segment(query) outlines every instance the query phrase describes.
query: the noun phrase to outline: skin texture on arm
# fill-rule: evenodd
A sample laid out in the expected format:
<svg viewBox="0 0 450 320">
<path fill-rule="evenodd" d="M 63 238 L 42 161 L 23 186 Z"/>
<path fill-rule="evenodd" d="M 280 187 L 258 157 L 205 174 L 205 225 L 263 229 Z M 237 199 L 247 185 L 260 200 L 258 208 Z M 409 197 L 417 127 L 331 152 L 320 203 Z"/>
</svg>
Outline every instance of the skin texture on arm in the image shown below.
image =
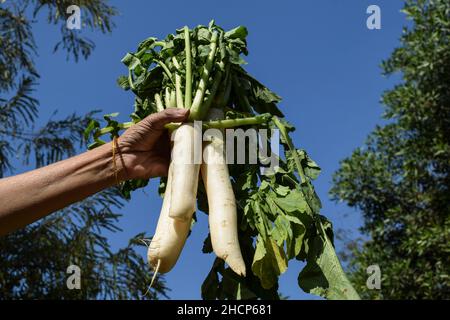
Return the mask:
<svg viewBox="0 0 450 320">
<path fill-rule="evenodd" d="M 112 152 L 112 143 L 108 143 L 97 148 L 74 157 L 34 170 L 15 176 L 0 179 L 0 235 L 6 234 L 33 222 L 51 213 L 116 184 Z M 171 122 L 181 122 L 186 120 L 189 112 L 185 109 L 167 109 L 161 112 L 150 116 L 128 129 L 118 140 L 118 152 L 115 156 L 119 181 L 140 178 L 148 178 L 167 175 L 170 156 L 170 140 L 164 125 Z"/>
</svg>

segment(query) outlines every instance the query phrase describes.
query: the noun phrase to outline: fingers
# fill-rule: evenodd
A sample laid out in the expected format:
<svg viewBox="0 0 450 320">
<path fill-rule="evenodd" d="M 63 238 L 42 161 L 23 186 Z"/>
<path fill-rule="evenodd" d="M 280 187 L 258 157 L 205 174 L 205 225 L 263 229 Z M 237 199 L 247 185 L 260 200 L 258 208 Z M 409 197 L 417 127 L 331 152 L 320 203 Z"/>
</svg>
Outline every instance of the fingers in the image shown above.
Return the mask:
<svg viewBox="0 0 450 320">
<path fill-rule="evenodd" d="M 152 164 L 151 173 L 151 177 L 166 177 L 168 174 L 169 166 L 169 162 L 165 159 L 162 158 L 157 161 L 156 161 Z"/>
<path fill-rule="evenodd" d="M 169 108 L 159 112 L 151 115 L 147 117 L 143 120 L 144 123 L 157 130 L 163 129 L 166 124 L 173 122 L 182 122 L 188 119 L 189 113 L 189 109 L 175 108 Z"/>
</svg>

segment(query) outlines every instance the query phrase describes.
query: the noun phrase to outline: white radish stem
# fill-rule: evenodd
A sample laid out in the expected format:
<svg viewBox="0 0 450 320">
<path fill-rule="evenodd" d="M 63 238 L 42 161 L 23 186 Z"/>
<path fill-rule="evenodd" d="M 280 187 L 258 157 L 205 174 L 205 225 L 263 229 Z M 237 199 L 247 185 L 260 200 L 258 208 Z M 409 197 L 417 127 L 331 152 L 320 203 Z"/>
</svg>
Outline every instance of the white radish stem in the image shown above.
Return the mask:
<svg viewBox="0 0 450 320">
<path fill-rule="evenodd" d="M 173 140 L 172 159 L 171 165 L 173 170 L 171 203 L 169 213 L 170 217 L 184 221 L 190 220 L 196 209 L 196 199 L 200 166 L 201 158 L 201 126 L 195 126 L 191 123 L 185 123 L 175 130 L 172 136 Z"/>
<path fill-rule="evenodd" d="M 166 108 L 168 108 L 172 107 L 171 105 L 170 98 L 171 92 L 170 94 L 170 90 L 167 86 L 165 89 L 164 100 Z"/>
<path fill-rule="evenodd" d="M 191 220 L 185 221 L 176 220 L 169 217 L 169 211 L 171 200 L 171 189 L 173 182 L 172 164 L 169 168 L 168 178 L 163 203 L 155 233 L 149 246 L 147 255 L 148 261 L 155 271 L 155 272 L 166 273 L 172 269 L 176 262 L 183 248 L 191 226 Z"/>
<path fill-rule="evenodd" d="M 158 112 L 162 111 L 164 110 L 164 106 L 161 98 L 159 94 L 157 92 L 155 95 L 155 99 L 156 105 Z"/>
<path fill-rule="evenodd" d="M 175 107 L 177 107 L 176 98 L 176 92 L 175 90 L 171 90 L 170 96 L 169 107 L 177 108 Z"/>
<path fill-rule="evenodd" d="M 243 260 L 238 239 L 237 215 L 236 208 L 236 202 L 230 179 L 228 168 L 225 159 L 223 136 L 223 131 L 215 129 L 205 133 L 206 137 L 211 132 L 211 142 L 206 142 L 203 149 L 204 161 L 201 166 L 201 172 L 207 195 L 209 210 L 209 221 L 211 241 L 213 249 L 216 255 L 227 263 L 234 272 L 245 277 L 246 272 L 245 264 Z M 219 119 L 223 119 L 223 111 L 218 109 L 211 109 L 208 118 L 212 120 Z"/>
<path fill-rule="evenodd" d="M 181 68 L 176 57 L 172 57 L 172 60 L 175 67 L 177 69 L 175 75 L 175 81 L 176 95 L 176 99 L 177 107 L 180 108 L 184 108 L 183 103 L 184 105 L 183 95 L 181 85 L 181 76 L 179 73 L 181 69 Z"/>
</svg>

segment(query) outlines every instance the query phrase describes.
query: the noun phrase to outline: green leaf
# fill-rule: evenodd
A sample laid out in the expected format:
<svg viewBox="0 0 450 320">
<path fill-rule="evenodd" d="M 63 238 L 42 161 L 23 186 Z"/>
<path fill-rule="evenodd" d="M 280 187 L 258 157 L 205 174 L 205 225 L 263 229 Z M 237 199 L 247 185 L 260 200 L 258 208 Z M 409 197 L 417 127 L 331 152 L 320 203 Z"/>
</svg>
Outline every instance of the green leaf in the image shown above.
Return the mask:
<svg viewBox="0 0 450 320">
<path fill-rule="evenodd" d="M 263 288 L 268 289 L 272 287 L 278 283 L 278 276 L 286 271 L 287 267 L 287 259 L 282 247 L 281 249 L 274 240 L 270 238 L 263 240 L 260 235 L 258 237 L 256 248 L 252 265 L 252 271 L 260 280 Z"/>
<path fill-rule="evenodd" d="M 235 69 L 249 84 L 250 93 L 249 98 L 250 103 L 257 113 L 269 113 L 276 116 L 283 117 L 283 113 L 279 110 L 276 104 L 282 100 L 281 97 L 276 94 L 254 78 L 241 67 Z"/>
<path fill-rule="evenodd" d="M 246 64 L 246 62 L 239 54 L 239 52 L 237 52 L 231 48 L 230 47 L 226 47 L 226 51 L 230 62 L 233 64 L 237 65 L 241 65 Z"/>
<path fill-rule="evenodd" d="M 208 232 L 208 236 L 205 239 L 203 244 L 202 251 L 204 253 L 209 253 L 213 252 L 213 250 L 211 240 L 210 234 Z"/>
<path fill-rule="evenodd" d="M 197 47 L 197 57 L 201 58 L 202 59 L 206 59 L 206 58 L 209 54 L 211 50 L 209 43 L 208 45 L 201 45 Z"/>
<path fill-rule="evenodd" d="M 219 283 L 218 270 L 220 267 L 221 262 L 219 258 L 216 258 L 215 262 L 214 262 L 213 266 L 208 274 L 201 287 L 201 293 L 202 299 L 210 300 L 214 300 L 218 298 L 219 294 Z"/>
<path fill-rule="evenodd" d="M 236 299 L 241 300 L 250 300 L 258 298 L 258 296 L 252 291 L 251 291 L 245 283 L 241 281 L 241 282 L 238 283 L 238 288 L 236 296 Z"/>
<path fill-rule="evenodd" d="M 165 192 L 167 184 L 167 177 L 162 177 L 161 176 L 160 181 L 158 188 L 158 194 L 161 196 L 159 197 L 164 197 Z"/>
<path fill-rule="evenodd" d="M 243 39 L 244 39 L 247 37 L 248 33 L 247 28 L 243 26 L 239 26 L 235 28 L 226 32 L 225 34 L 225 38 L 234 39 L 238 38 Z"/>
<path fill-rule="evenodd" d="M 306 230 L 305 226 L 301 223 L 293 223 L 295 224 L 291 224 L 291 225 L 293 236 L 287 239 L 286 242 L 286 251 L 288 258 L 288 259 L 292 259 L 299 255 L 300 252 L 303 246 L 304 238 Z M 294 218 L 291 216 L 286 216 L 287 219 Z"/>
<path fill-rule="evenodd" d="M 222 274 L 222 281 L 221 286 L 223 290 L 222 294 L 224 299 L 225 298 L 239 300 L 244 300 L 253 299 L 257 297 L 254 292 L 251 291 L 246 285 L 244 279 L 233 272 L 230 268 L 226 268 Z"/>
<path fill-rule="evenodd" d="M 275 189 L 275 191 L 278 195 L 283 196 L 284 196 L 288 195 L 291 190 L 289 187 L 281 185 L 278 185 Z"/>
<path fill-rule="evenodd" d="M 273 199 L 275 202 L 283 211 L 291 213 L 296 212 L 306 212 L 307 210 L 307 203 L 302 193 L 297 190 L 293 189 L 295 190 L 290 190 L 290 192 L 284 197 L 274 197 Z"/>
<path fill-rule="evenodd" d="M 201 43 L 207 44 L 209 45 L 211 37 L 211 33 L 207 28 L 203 27 L 203 28 L 198 29 L 197 34 L 198 41 Z"/>
<path fill-rule="evenodd" d="M 304 170 L 305 174 L 311 179 L 316 179 L 320 173 L 322 169 L 318 166 L 316 162 L 312 160 L 306 152 L 305 150 L 297 150 L 297 152 L 302 161 L 301 160 Z"/>
<path fill-rule="evenodd" d="M 131 199 L 131 192 L 137 189 L 142 188 L 148 185 L 149 179 L 136 179 L 134 180 L 130 180 L 126 181 L 121 184 L 121 192 L 123 196 L 127 199 Z"/>
<path fill-rule="evenodd" d="M 131 53 L 127 53 L 121 61 L 123 64 L 127 66 L 129 70 L 134 70 L 137 66 L 141 64 L 140 60 L 132 54 Z"/>
<path fill-rule="evenodd" d="M 130 88 L 129 80 L 127 76 L 121 76 L 117 78 L 117 83 L 121 88 L 125 90 L 129 90 Z"/>
<path fill-rule="evenodd" d="M 84 131 L 84 137 L 85 141 L 88 141 L 89 139 L 90 134 L 94 131 L 100 127 L 100 126 L 99 122 L 93 119 L 91 119 L 88 124 L 85 130 Z"/>
<path fill-rule="evenodd" d="M 299 286 L 306 292 L 318 295 L 328 299 L 339 300 L 349 299 L 352 300 L 358 300 L 359 296 L 347 278 L 341 266 L 331 243 L 327 236 L 323 237 L 319 235 L 315 235 L 310 241 L 310 249 L 307 264 L 300 273 L 298 279 Z"/>
<path fill-rule="evenodd" d="M 143 49 L 148 49 L 152 48 L 155 41 L 157 41 L 157 38 L 153 37 L 149 37 L 141 42 L 138 46 L 138 47 L 137 51 L 141 51 Z"/>
<path fill-rule="evenodd" d="M 281 214 L 277 216 L 274 223 L 273 230 L 278 230 L 279 237 L 278 238 L 274 236 L 273 237 L 273 238 L 280 247 L 284 247 L 283 246 L 284 241 L 293 237 L 293 234 L 291 224 L 287 216 Z"/>
<path fill-rule="evenodd" d="M 313 212 L 317 214 L 319 213 L 322 206 L 321 202 L 314 189 L 314 188 L 310 182 L 305 182 L 300 185 L 300 187 L 304 196 L 304 198 L 309 206 Z"/>
<path fill-rule="evenodd" d="M 241 191 L 245 191 L 255 189 L 257 188 L 257 184 L 258 180 L 256 172 L 253 167 L 251 169 L 247 171 L 243 174 L 239 176 L 236 182 L 236 189 Z"/>
<path fill-rule="evenodd" d="M 110 121 L 110 118 L 116 117 L 120 114 L 117 112 L 113 113 L 112 113 L 104 115 L 104 119 L 108 121 L 109 119 Z"/>
</svg>

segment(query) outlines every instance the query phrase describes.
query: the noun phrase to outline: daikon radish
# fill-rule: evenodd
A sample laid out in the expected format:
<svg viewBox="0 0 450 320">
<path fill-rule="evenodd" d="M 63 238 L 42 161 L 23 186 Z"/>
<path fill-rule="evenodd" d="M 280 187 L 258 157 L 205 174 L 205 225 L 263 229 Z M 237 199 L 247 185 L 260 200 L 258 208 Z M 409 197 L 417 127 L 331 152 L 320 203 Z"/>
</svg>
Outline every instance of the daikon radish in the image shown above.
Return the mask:
<svg viewBox="0 0 450 320">
<path fill-rule="evenodd" d="M 209 210 L 209 221 L 211 241 L 213 249 L 216 255 L 227 263 L 233 271 L 240 275 L 245 276 L 246 271 L 239 244 L 238 238 L 236 202 L 230 179 L 228 168 L 225 159 L 223 132 L 217 129 L 209 130 L 204 134 L 208 137 L 211 132 L 211 142 L 205 142 L 203 150 L 204 163 L 201 166 L 201 172 L 207 195 Z M 211 109 L 208 118 L 212 120 L 219 119 L 223 119 L 223 111 L 219 109 Z"/>
<path fill-rule="evenodd" d="M 169 216 L 175 219 L 189 222 L 196 209 L 196 199 L 200 166 L 201 158 L 201 126 L 195 127 L 193 123 L 185 123 L 175 130 L 173 134 L 172 163 L 172 179 L 171 202 L 169 210 Z"/>
<path fill-rule="evenodd" d="M 155 270 L 156 272 L 165 273 L 170 271 L 175 264 L 183 248 L 191 226 L 191 219 L 184 221 L 177 220 L 169 217 L 169 212 L 171 201 L 171 190 L 173 183 L 173 167 L 171 163 L 169 167 L 168 178 L 163 203 L 155 233 L 148 249 L 147 257 L 150 264 Z"/>
</svg>

